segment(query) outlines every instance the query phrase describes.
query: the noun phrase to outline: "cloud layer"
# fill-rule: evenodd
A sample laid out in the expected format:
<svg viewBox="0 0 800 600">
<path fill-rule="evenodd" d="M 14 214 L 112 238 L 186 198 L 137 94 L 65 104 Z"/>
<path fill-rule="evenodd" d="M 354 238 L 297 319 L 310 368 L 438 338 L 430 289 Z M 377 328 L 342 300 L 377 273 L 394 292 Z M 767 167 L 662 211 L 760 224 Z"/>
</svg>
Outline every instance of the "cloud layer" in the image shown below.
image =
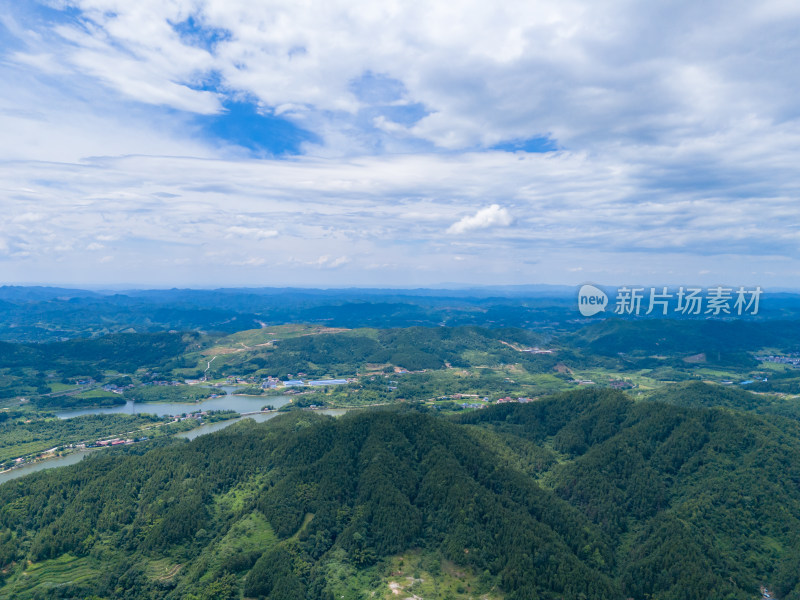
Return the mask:
<svg viewBox="0 0 800 600">
<path fill-rule="evenodd" d="M 481 279 L 487 283 L 610 281 L 721 281 L 800 286 L 798 182 L 800 111 L 796 65 L 800 60 L 800 8 L 789 2 L 646 3 L 569 1 L 484 3 L 252 2 L 241 0 L 63 0 L 37 4 L 0 1 L 0 78 L 13 83 L 0 90 L 0 199 L 5 217 L 0 234 L 0 272 L 7 281 L 51 281 L 204 284 L 207 278 L 227 283 L 420 284 Z M 234 122 L 231 106 L 252 106 L 252 116 Z"/>
<path fill-rule="evenodd" d="M 471 231 L 501 226 L 508 226 L 512 224 L 513 220 L 507 209 L 500 207 L 497 203 L 482 209 L 473 215 L 464 217 L 452 225 L 447 229 L 447 233 L 456 235 L 466 233 Z"/>
</svg>

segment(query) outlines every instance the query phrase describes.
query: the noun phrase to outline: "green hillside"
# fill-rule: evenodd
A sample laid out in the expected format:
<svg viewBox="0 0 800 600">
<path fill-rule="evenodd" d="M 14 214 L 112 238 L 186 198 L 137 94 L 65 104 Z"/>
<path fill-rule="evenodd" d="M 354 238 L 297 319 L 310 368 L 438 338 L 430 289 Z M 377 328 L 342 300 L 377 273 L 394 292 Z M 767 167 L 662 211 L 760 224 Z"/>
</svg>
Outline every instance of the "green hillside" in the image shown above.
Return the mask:
<svg viewBox="0 0 800 600">
<path fill-rule="evenodd" d="M 784 599 L 800 598 L 800 486 L 800 425 L 793 420 L 705 408 L 688 408 L 657 402 L 634 402 L 619 392 L 582 390 L 527 405 L 510 404 L 465 414 L 457 422 L 411 410 L 359 411 L 336 420 L 300 411 L 260 425 L 249 421 L 192 441 L 92 457 L 75 466 L 37 474 L 0 485 L 0 560 L 4 582 L 0 598 L 233 598 L 396 598 L 392 590 L 425 591 L 426 597 L 534 599 L 565 598 L 751 599 L 764 584 Z"/>
<path fill-rule="evenodd" d="M 800 331 L 800 321 L 767 321 L 763 322 L 739 320 L 726 321 L 710 320 L 683 320 L 659 319 L 634 321 L 612 318 L 589 324 L 571 334 L 563 336 L 562 341 L 570 346 L 594 353 L 609 355 L 628 353 L 679 355 L 688 355 L 707 352 L 709 360 L 725 361 L 726 355 L 730 360 L 743 352 L 768 347 L 797 350 Z"/>
<path fill-rule="evenodd" d="M 443 369 L 448 364 L 454 367 L 468 367 L 474 365 L 501 365 L 527 358 L 508 344 L 516 344 L 525 347 L 542 343 L 542 336 L 532 332 L 516 329 L 486 329 L 475 327 L 411 327 L 402 329 L 360 329 L 345 331 L 323 330 L 310 334 L 288 337 L 249 347 L 237 339 L 249 332 L 242 332 L 219 341 L 224 347 L 215 347 L 204 351 L 204 355 L 218 357 L 210 366 L 209 377 L 217 378 L 239 373 L 255 373 L 281 377 L 302 372 L 312 376 L 352 374 L 371 366 L 397 366 L 408 370 Z M 274 337 L 268 333 L 260 336 L 264 341 Z M 255 335 L 249 335 L 251 341 L 259 340 Z M 274 338 L 280 338 L 280 332 L 276 332 Z"/>
<path fill-rule="evenodd" d="M 800 420 L 800 401 L 796 398 L 787 398 L 781 395 L 762 393 L 754 393 L 743 389 L 739 386 L 725 386 L 710 384 L 698 381 L 693 381 L 671 385 L 651 392 L 649 396 L 650 400 L 690 407 L 723 407 L 735 410 L 767 414 L 775 414 Z"/>
</svg>

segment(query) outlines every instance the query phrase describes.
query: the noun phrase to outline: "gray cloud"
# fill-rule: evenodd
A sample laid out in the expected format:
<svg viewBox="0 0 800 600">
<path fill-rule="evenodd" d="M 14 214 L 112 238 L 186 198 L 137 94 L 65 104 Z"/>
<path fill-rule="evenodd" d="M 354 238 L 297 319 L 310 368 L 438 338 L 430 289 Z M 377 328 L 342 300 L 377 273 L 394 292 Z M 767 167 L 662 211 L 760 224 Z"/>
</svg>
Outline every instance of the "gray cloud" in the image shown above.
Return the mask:
<svg viewBox="0 0 800 600">
<path fill-rule="evenodd" d="M 653 265 L 672 255 L 679 271 L 692 263 L 692 273 L 716 265 L 739 269 L 744 254 L 765 267 L 796 253 L 800 239 L 792 196 L 719 199 L 701 189 L 663 195 L 639 192 L 648 162 L 619 171 L 607 162 L 567 153 L 520 156 L 502 152 L 462 154 L 364 158 L 344 164 L 336 159 L 240 162 L 157 157 L 132 157 L 81 164 L 46 164 L 51 184 L 36 183 L 43 164 L 22 162 L 0 168 L 0 178 L 7 190 L 26 190 L 14 199 L 7 195 L 4 206 L 19 217 L 0 231 L 34 268 L 45 269 L 50 257 L 87 267 L 110 255 L 116 264 L 135 266 L 152 254 L 180 262 L 174 271 L 185 277 L 189 268 L 271 269 L 275 273 L 314 280 L 320 267 L 337 267 L 342 277 L 355 278 L 372 264 L 393 264 L 406 279 L 422 264 L 439 280 L 462 264 L 465 278 L 479 264 L 485 277 L 498 280 L 526 277 L 565 278 L 560 262 L 569 258 L 569 269 L 588 268 L 603 254 L 614 264 L 631 266 L 634 256 L 646 257 Z M 457 244 L 441 235 L 448 229 L 458 228 Z M 503 198 L 504 207 L 486 205 L 486 197 Z M 219 188 L 228 180 L 236 180 L 236 193 Z M 86 253 L 102 243 L 104 252 Z"/>
</svg>

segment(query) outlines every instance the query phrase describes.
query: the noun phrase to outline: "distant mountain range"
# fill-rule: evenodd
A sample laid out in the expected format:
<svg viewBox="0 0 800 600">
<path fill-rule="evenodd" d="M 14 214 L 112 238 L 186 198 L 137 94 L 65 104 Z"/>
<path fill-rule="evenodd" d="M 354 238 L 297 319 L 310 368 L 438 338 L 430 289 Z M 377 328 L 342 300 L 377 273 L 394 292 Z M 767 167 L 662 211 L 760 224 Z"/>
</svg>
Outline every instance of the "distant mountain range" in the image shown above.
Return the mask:
<svg viewBox="0 0 800 600">
<path fill-rule="evenodd" d="M 359 288 L 334 290 L 289 288 L 269 288 L 201 290 L 193 289 L 98 291 L 50 287 L 0 286 L 0 340 L 32 342 L 50 341 L 128 331 L 143 332 L 182 330 L 228 333 L 258 327 L 264 324 L 295 323 L 315 323 L 339 327 L 406 327 L 410 326 L 469 325 L 569 331 L 613 315 L 613 310 L 586 320 L 577 311 L 577 288 L 541 285 L 457 289 L 373 289 Z M 749 321 L 800 319 L 800 294 L 764 293 L 758 316 L 746 316 Z M 702 314 L 693 318 L 704 320 L 708 317 Z M 670 313 L 670 318 L 687 318 Z"/>
</svg>

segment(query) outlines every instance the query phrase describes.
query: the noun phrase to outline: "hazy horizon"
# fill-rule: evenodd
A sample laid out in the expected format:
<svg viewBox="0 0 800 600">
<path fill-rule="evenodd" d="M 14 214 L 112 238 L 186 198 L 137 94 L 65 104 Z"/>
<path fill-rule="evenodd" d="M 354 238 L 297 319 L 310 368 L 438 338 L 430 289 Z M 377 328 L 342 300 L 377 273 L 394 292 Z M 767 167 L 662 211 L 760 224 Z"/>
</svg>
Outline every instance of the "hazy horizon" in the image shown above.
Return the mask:
<svg viewBox="0 0 800 600">
<path fill-rule="evenodd" d="M 529 283 L 525 284 L 492 284 L 484 285 L 468 283 L 445 282 L 426 286 L 376 285 L 338 285 L 324 286 L 302 285 L 230 285 L 226 286 L 212 285 L 159 285 L 127 283 L 114 285 L 71 283 L 15 283 L 3 282 L 0 288 L 45 288 L 75 290 L 99 293 L 119 293 L 129 291 L 227 291 L 302 290 L 328 292 L 370 291 L 383 292 L 426 292 L 472 292 L 494 292 L 544 294 L 549 292 L 576 293 L 581 286 L 586 284 L 595 285 L 607 290 L 627 286 L 643 287 L 647 290 L 665 287 L 672 290 L 682 287 L 694 287 L 706 290 L 719 286 L 730 287 L 739 285 L 728 282 L 718 282 L 712 285 L 704 285 L 696 282 L 662 283 L 627 281 L 616 283 L 589 281 L 583 281 L 573 285 L 567 284 Z M 758 286 L 766 293 L 800 293 L 800 287 Z"/>
</svg>

